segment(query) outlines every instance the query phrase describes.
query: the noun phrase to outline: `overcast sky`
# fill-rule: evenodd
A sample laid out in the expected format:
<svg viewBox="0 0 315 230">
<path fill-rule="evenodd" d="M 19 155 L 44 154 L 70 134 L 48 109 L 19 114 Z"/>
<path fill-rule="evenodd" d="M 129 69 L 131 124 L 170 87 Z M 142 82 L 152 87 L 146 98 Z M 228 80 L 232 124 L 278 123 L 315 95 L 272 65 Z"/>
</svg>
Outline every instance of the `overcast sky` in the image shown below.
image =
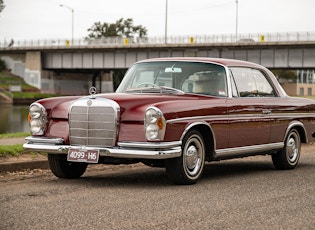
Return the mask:
<svg viewBox="0 0 315 230">
<path fill-rule="evenodd" d="M 62 4 L 74 9 L 74 38 L 82 38 L 88 35 L 87 29 L 97 21 L 112 23 L 121 18 L 132 18 L 135 25 L 141 25 L 147 28 L 149 36 L 165 36 L 165 10 L 166 0 L 4 0 L 5 8 L 0 14 L 0 40 L 19 40 L 61 38 L 71 38 L 71 10 L 59 6 Z M 238 33 L 299 32 L 315 31 L 315 0 L 238 0 Z M 168 20 L 167 27 L 168 35 L 192 35 L 235 34 L 236 22 L 236 0 L 168 0 Z"/>
</svg>

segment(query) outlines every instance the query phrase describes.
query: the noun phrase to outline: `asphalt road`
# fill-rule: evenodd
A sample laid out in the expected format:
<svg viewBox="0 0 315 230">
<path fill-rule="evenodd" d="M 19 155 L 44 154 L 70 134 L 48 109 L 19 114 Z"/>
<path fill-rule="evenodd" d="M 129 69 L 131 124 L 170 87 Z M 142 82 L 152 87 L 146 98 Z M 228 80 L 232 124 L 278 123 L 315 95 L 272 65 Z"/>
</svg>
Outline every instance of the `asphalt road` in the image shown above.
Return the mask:
<svg viewBox="0 0 315 230">
<path fill-rule="evenodd" d="M 274 169 L 269 156 L 253 157 L 236 160 L 218 162 L 207 164 L 203 177 L 196 185 L 186 186 L 177 186 L 170 184 L 166 177 L 164 169 L 151 168 L 140 164 L 129 166 L 113 166 L 99 165 L 91 167 L 82 178 L 75 180 L 56 179 L 48 170 L 35 170 L 27 172 L 0 174 L 0 229 L 142 229 L 311 229 L 315 229 L 315 145 L 303 147 L 300 162 L 296 169 L 287 171 L 278 171 Z"/>
</svg>

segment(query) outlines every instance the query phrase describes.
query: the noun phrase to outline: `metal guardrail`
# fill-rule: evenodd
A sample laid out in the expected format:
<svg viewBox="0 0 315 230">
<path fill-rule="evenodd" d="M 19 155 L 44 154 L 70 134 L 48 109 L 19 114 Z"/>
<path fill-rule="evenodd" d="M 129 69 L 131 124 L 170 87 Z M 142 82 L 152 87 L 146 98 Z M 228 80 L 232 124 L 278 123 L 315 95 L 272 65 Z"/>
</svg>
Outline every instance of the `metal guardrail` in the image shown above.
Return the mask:
<svg viewBox="0 0 315 230">
<path fill-rule="evenodd" d="M 87 46 L 102 46 L 123 45 L 127 46 L 134 45 L 143 45 L 184 44 L 196 44 L 219 43 L 249 43 L 256 42 L 260 43 L 267 42 L 302 42 L 315 41 L 315 31 L 310 32 L 297 32 L 275 33 L 257 33 L 239 34 L 236 36 L 235 34 L 207 35 L 170 36 L 166 38 L 161 36 L 141 38 L 137 37 L 121 38 L 123 37 L 105 37 L 93 40 L 81 39 L 76 39 L 72 40 L 68 39 L 54 39 L 22 40 L 12 41 L 14 40 L 6 41 L 7 40 L 0 41 L 0 48 L 17 47 L 57 47 L 66 47 L 77 46 L 82 47 Z"/>
</svg>

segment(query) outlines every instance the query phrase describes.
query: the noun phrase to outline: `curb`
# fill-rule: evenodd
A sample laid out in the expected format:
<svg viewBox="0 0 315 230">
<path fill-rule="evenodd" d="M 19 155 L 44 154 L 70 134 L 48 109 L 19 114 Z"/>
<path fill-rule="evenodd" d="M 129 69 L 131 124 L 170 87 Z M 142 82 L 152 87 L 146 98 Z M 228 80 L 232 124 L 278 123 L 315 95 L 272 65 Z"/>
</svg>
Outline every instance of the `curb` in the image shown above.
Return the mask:
<svg viewBox="0 0 315 230">
<path fill-rule="evenodd" d="M 35 161 L 18 162 L 14 162 L 0 163 L 0 173 L 5 172 L 11 172 L 20 171 L 28 169 L 32 170 L 33 169 L 48 169 L 49 167 L 48 161 L 46 160 L 33 160 Z"/>
</svg>

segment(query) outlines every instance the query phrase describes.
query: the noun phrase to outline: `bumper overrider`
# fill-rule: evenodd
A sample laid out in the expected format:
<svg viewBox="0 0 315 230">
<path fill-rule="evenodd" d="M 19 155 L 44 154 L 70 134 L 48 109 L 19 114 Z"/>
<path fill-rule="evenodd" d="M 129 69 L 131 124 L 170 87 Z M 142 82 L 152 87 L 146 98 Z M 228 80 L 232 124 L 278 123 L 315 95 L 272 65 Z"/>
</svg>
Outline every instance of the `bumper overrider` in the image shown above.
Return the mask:
<svg viewBox="0 0 315 230">
<path fill-rule="evenodd" d="M 137 159 L 165 159 L 179 157 L 181 156 L 181 141 L 165 142 L 124 142 L 118 142 L 118 145 L 113 147 L 105 147 L 83 146 L 76 146 L 68 145 L 64 144 L 64 140 L 61 138 L 50 138 L 29 136 L 25 138 L 26 142 L 22 147 L 27 150 L 31 150 L 35 152 L 45 152 L 51 154 L 68 154 L 68 151 L 72 148 L 77 148 L 87 150 L 95 150 L 99 151 L 99 155 L 107 157 Z"/>
</svg>

